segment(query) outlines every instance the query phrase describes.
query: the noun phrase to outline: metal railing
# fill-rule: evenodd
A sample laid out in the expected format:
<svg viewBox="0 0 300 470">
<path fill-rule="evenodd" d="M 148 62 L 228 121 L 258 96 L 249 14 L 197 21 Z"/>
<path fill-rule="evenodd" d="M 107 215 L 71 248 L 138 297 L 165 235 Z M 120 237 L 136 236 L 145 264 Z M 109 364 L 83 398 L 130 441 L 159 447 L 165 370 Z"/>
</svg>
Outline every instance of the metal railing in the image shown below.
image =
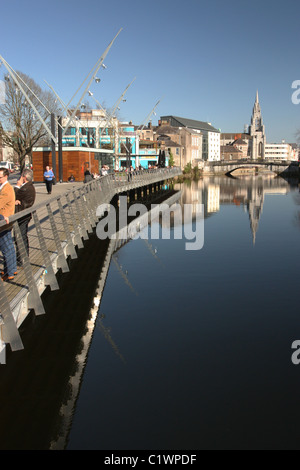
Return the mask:
<svg viewBox="0 0 300 470">
<path fill-rule="evenodd" d="M 77 258 L 77 253 L 75 247 L 83 248 L 83 240 L 87 240 L 98 222 L 97 207 L 101 205 L 109 204 L 114 195 L 140 187 L 149 185 L 175 177 L 181 173 L 180 168 L 167 168 L 162 169 L 135 171 L 129 174 L 124 172 L 111 174 L 78 186 L 57 197 L 51 197 L 45 202 L 39 203 L 10 217 L 9 221 L 13 226 L 14 240 L 19 252 L 23 268 L 17 277 L 18 281 L 14 283 L 0 282 L 0 345 L 10 344 L 12 351 L 23 349 L 22 341 L 20 337 L 18 328 L 27 316 L 30 310 L 34 310 L 35 315 L 40 315 L 46 313 L 40 296 L 48 285 L 52 291 L 59 288 L 55 273 L 60 269 L 64 272 L 69 272 L 69 267 L 67 261 L 68 255 L 73 259 Z M 30 226 L 30 253 L 28 256 L 19 226 L 19 220 L 25 216 L 31 216 L 32 220 Z M 7 227 L 5 221 L 0 221 L 0 231 Z"/>
</svg>

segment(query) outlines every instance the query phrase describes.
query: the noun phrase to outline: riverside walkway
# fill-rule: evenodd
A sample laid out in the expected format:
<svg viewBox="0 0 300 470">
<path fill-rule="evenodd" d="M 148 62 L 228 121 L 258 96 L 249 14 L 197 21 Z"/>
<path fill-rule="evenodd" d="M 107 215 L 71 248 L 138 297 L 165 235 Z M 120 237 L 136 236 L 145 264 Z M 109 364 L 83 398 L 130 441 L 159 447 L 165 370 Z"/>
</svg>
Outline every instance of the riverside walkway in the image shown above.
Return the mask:
<svg viewBox="0 0 300 470">
<path fill-rule="evenodd" d="M 109 204 L 114 196 L 135 189 L 152 186 L 181 174 L 181 170 L 177 168 L 170 169 L 146 170 L 134 174 L 129 181 L 126 174 L 112 174 L 87 183 L 61 183 L 54 186 L 52 195 L 48 196 L 44 184 L 36 184 L 36 202 L 33 207 L 11 217 L 15 239 L 21 254 L 23 264 L 12 282 L 0 282 L 0 363 L 7 343 L 13 352 L 24 348 L 18 330 L 31 310 L 36 315 L 46 314 L 44 308 L 41 296 L 45 289 L 49 286 L 51 290 L 59 289 L 56 274 L 60 269 L 63 273 L 69 271 L 68 258 L 74 259 L 78 257 L 77 248 L 84 248 L 84 242 L 94 233 L 97 223 L 102 215 L 96 212 L 99 206 Z M 27 214 L 31 214 L 32 218 L 29 229 L 30 256 L 27 256 L 18 225 L 17 220 Z M 0 227 L 5 226 L 5 222 L 1 222 Z M 2 268 L 2 260 L 0 260 L 0 268 Z"/>
</svg>

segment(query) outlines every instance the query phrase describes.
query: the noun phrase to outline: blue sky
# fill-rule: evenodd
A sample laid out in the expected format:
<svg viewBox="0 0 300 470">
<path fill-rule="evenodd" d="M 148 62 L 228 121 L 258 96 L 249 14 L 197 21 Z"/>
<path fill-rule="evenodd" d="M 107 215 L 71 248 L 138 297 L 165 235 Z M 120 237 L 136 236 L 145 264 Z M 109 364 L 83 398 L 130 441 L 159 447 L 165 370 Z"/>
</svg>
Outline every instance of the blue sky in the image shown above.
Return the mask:
<svg viewBox="0 0 300 470">
<path fill-rule="evenodd" d="M 157 102 L 161 100 L 152 122 L 156 125 L 158 116 L 170 114 L 209 122 L 224 132 L 243 132 L 245 124 L 249 124 L 256 93 L 258 91 L 268 142 L 296 141 L 295 135 L 300 126 L 300 106 L 292 103 L 292 82 L 300 79 L 300 54 L 299 27 L 300 3 L 289 0 L 280 3 L 267 0 L 239 1 L 165 0 L 146 2 L 134 0 L 91 0 L 87 2 L 75 0 L 54 0 L 47 2 L 43 0 L 1 0 L 0 53 L 13 68 L 29 75 L 45 89 L 48 81 L 64 101 L 68 102 L 118 31 L 123 28 L 105 59 L 106 70 L 99 71 L 100 84 L 93 83 L 90 88 L 96 99 L 111 108 L 130 82 L 137 77 L 126 93 L 127 102 L 121 104 L 120 117 L 138 124 L 143 122 Z M 85 87 L 73 100 L 76 105 Z M 6 70 L 1 66 L 0 73 Z"/>
</svg>

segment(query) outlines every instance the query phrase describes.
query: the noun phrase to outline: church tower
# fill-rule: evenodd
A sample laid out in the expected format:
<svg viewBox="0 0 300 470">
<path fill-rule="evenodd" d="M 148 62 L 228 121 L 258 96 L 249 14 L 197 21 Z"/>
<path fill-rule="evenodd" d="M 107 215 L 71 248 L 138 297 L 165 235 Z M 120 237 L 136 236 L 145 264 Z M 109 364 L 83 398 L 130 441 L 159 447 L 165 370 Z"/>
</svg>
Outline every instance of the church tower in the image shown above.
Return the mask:
<svg viewBox="0 0 300 470">
<path fill-rule="evenodd" d="M 261 112 L 258 95 L 258 91 L 257 91 L 251 119 L 251 124 L 249 127 L 249 133 L 252 138 L 251 154 L 251 158 L 255 160 L 259 158 L 263 158 L 264 160 L 265 150 L 266 138 L 265 131 L 265 127 L 262 120 Z"/>
</svg>

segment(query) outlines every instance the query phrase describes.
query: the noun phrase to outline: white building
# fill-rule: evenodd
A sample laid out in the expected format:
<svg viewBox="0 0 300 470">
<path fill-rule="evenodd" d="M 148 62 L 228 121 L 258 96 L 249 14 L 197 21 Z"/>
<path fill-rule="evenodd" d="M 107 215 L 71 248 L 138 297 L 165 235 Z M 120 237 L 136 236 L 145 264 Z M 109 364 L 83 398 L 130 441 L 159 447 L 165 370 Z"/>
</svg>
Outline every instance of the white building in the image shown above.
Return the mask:
<svg viewBox="0 0 300 470">
<path fill-rule="evenodd" d="M 220 161 L 220 132 L 208 132 L 208 161 Z"/>
<path fill-rule="evenodd" d="M 220 185 L 218 184 L 208 184 L 207 205 L 207 212 L 210 213 L 218 212 L 220 209 Z"/>
<path fill-rule="evenodd" d="M 276 160 L 293 161 L 297 161 L 298 159 L 298 152 L 290 144 L 283 142 L 281 143 L 275 143 L 265 144 L 265 159 L 269 160 L 278 161 Z"/>
</svg>

